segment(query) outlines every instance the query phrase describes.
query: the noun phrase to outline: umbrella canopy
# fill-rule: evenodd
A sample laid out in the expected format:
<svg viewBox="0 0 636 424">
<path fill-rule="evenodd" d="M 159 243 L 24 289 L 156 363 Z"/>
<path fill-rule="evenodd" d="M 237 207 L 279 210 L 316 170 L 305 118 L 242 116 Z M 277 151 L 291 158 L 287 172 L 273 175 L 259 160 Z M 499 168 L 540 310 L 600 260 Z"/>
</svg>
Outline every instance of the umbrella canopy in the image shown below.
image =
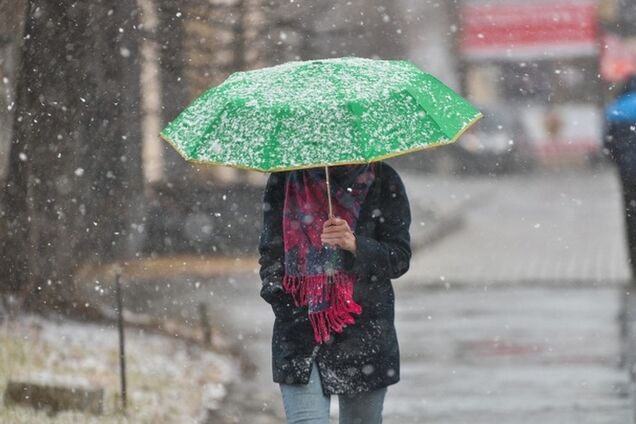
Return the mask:
<svg viewBox="0 0 636 424">
<path fill-rule="evenodd" d="M 407 61 L 388 61 L 357 58 L 342 58 L 289 63 L 253 71 L 235 73 L 219 86 L 211 88 L 199 97 L 162 131 L 161 136 L 173 145 L 185 159 L 192 162 L 218 164 L 269 172 L 345 164 L 366 163 L 430 147 L 453 142 L 470 126 L 481 117 L 481 113 L 447 86 Z"/>
</svg>

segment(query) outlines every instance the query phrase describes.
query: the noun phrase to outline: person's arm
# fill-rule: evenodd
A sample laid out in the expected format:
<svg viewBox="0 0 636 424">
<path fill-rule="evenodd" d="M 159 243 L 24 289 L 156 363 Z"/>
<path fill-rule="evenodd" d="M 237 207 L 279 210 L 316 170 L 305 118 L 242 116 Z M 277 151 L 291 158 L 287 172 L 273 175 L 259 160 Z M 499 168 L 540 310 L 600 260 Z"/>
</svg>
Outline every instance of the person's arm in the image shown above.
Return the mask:
<svg viewBox="0 0 636 424">
<path fill-rule="evenodd" d="M 282 219 L 284 203 L 284 187 L 285 173 L 272 173 L 268 179 L 263 198 L 263 226 L 259 243 L 260 265 L 260 275 L 262 283 L 260 294 L 265 301 L 271 304 L 277 316 L 286 309 L 291 309 L 292 297 L 284 292 L 282 285 L 282 281 L 284 273 L 284 253 L 282 227 Z"/>
<path fill-rule="evenodd" d="M 356 236 L 356 242 L 355 255 L 349 253 L 347 261 L 352 268 L 354 272 L 369 275 L 373 281 L 373 276 L 379 277 L 384 276 L 392 279 L 400 277 L 409 269 L 411 254 L 409 229 L 411 221 L 410 206 L 403 183 L 398 174 L 392 168 L 382 165 L 380 180 L 380 210 L 375 212 L 381 214 L 377 218 L 376 238 L 364 236 Z"/>
</svg>

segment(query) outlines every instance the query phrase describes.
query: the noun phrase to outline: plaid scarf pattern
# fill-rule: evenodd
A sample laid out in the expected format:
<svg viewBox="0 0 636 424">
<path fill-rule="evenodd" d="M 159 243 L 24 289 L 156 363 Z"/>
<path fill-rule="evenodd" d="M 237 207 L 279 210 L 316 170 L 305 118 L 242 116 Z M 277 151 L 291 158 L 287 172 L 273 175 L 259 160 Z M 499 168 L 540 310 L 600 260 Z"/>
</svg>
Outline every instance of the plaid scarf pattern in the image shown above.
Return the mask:
<svg viewBox="0 0 636 424">
<path fill-rule="evenodd" d="M 344 252 L 340 249 L 323 245 L 320 238 L 324 223 L 328 218 L 328 203 L 326 182 L 324 169 L 317 168 L 289 172 L 285 185 L 285 198 L 283 216 L 284 268 L 283 289 L 292 296 L 296 306 L 307 306 L 315 341 L 320 344 L 329 341 L 334 333 L 341 333 L 346 326 L 355 324 L 354 315 L 359 315 L 363 310 L 353 299 L 353 289 L 356 279 L 356 275 L 344 269 Z M 375 177 L 375 168 L 373 164 L 330 167 L 330 176 L 333 212 L 335 216 L 345 220 L 353 230 L 360 214 L 361 206 Z"/>
</svg>

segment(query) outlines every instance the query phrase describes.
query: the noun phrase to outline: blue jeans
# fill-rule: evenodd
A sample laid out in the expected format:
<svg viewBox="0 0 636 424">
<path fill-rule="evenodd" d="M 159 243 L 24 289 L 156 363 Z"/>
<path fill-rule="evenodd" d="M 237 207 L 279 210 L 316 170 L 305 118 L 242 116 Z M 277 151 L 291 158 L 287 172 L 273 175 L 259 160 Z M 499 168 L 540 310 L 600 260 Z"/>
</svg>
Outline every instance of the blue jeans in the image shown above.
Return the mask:
<svg viewBox="0 0 636 424">
<path fill-rule="evenodd" d="M 280 384 L 284 407 L 288 424 L 329 424 L 330 396 L 325 396 L 322 391 L 319 373 L 315 362 L 312 367 L 309 384 L 305 385 L 294 385 Z M 339 395 L 339 424 L 381 424 L 384 399 L 387 389 L 386 387 L 370 392 L 366 392 L 353 395 Z"/>
</svg>

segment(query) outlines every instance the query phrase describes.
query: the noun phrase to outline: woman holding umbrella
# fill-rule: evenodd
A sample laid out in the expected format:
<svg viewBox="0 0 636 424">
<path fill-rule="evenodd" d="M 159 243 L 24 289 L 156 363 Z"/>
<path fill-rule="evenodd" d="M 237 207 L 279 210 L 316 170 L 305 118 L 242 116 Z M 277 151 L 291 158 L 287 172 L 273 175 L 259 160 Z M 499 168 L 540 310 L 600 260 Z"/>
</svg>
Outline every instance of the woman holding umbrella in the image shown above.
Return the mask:
<svg viewBox="0 0 636 424">
<path fill-rule="evenodd" d="M 264 195 L 264 226 L 260 242 L 262 297 L 271 304 L 276 316 L 272 344 L 274 381 L 280 383 L 289 422 L 329 422 L 329 395 L 339 394 L 342 423 L 379 423 L 386 387 L 399 381 L 399 351 L 394 325 L 394 296 L 391 281 L 407 271 L 411 254 L 409 243 L 410 208 L 399 174 L 382 161 L 387 158 L 453 142 L 482 116 L 480 111 L 440 81 L 406 61 L 388 61 L 357 58 L 341 58 L 302 62 L 292 62 L 263 69 L 235 73 L 219 86 L 208 89 L 160 133 L 186 160 L 201 164 L 220 164 L 271 173 Z"/>
<path fill-rule="evenodd" d="M 329 423 L 330 395 L 339 394 L 340 423 L 380 423 L 384 397 L 388 386 L 399 381 L 399 351 L 394 322 L 394 292 L 390 281 L 408 271 L 411 254 L 409 243 L 410 208 L 402 181 L 396 172 L 387 164 L 380 162 L 366 165 L 329 167 L 334 216 L 329 215 L 325 170 L 318 168 L 271 174 L 264 195 L 264 225 L 259 247 L 261 258 L 262 297 L 271 304 L 275 315 L 272 349 L 274 381 L 280 384 L 288 423 L 306 422 Z"/>
</svg>

